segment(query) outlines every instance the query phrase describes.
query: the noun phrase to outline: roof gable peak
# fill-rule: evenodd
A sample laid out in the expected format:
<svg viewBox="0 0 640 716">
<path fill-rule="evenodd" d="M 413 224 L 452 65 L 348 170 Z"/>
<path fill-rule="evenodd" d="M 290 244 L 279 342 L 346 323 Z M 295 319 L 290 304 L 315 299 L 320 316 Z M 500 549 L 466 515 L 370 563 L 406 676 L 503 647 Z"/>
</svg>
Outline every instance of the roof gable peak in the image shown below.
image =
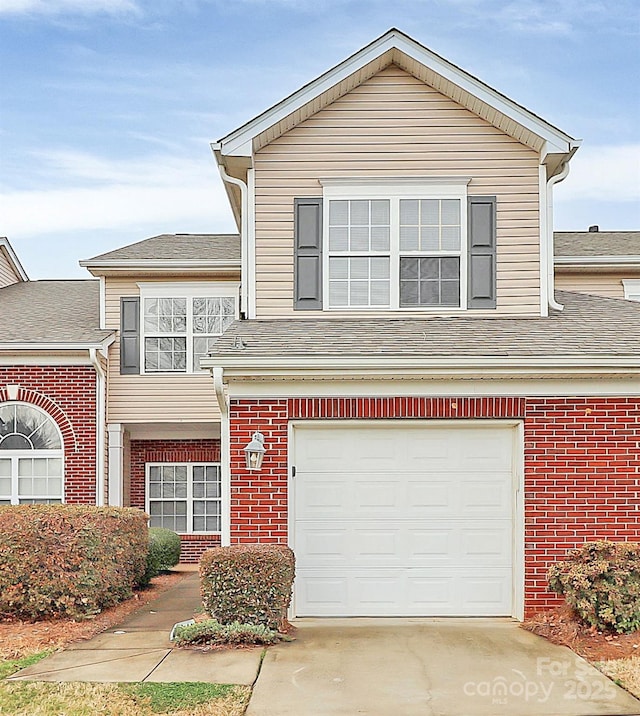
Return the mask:
<svg viewBox="0 0 640 716">
<path fill-rule="evenodd" d="M 221 139 L 214 148 L 223 156 L 249 157 L 258 149 L 292 128 L 305 119 L 353 89 L 393 63 L 489 122 L 542 154 L 570 154 L 579 146 L 579 142 L 483 82 L 437 54 L 398 29 L 392 28 L 343 61 L 256 117 Z"/>
</svg>

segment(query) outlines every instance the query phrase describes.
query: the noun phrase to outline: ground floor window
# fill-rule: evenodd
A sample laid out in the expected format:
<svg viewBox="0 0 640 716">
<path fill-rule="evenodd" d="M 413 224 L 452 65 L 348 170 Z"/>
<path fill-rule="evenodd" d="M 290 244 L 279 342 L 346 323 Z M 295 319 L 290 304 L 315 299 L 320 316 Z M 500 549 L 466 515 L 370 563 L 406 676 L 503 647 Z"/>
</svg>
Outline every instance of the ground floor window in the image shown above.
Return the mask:
<svg viewBox="0 0 640 716">
<path fill-rule="evenodd" d="M 54 420 L 47 413 L 33 406 L 17 402 L 0 403 L 0 504 L 16 504 L 59 503 L 63 502 L 63 445 L 59 430 Z"/>
<path fill-rule="evenodd" d="M 221 529 L 221 471 L 219 463 L 148 463 L 146 467 L 147 495 L 146 505 L 152 527 L 163 527 L 179 533 L 219 533 Z"/>
</svg>

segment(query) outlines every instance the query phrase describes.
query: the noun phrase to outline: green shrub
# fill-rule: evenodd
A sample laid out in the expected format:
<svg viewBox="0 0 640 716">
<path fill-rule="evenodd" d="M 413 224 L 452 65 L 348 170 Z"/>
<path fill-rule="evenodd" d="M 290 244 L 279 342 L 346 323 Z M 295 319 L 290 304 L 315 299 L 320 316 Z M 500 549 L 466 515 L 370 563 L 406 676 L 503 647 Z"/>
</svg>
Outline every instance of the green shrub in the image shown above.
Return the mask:
<svg viewBox="0 0 640 716">
<path fill-rule="evenodd" d="M 293 580 L 295 575 L 295 560 L 293 552 L 285 545 L 263 544 L 250 544 L 215 548 L 205 551 L 200 562 L 201 591 L 205 610 L 220 623 L 227 624 L 234 622 L 262 625 L 275 630 L 284 630 L 287 611 L 291 598 Z"/>
<path fill-rule="evenodd" d="M 571 552 L 566 560 L 552 565 L 548 571 L 550 589 L 565 596 L 566 601 L 584 622 L 601 630 L 611 630 L 621 633 L 629 633 L 640 629 L 640 543 L 603 541 L 586 542 L 582 547 Z"/>
<path fill-rule="evenodd" d="M 180 536 L 176 533 L 166 528 L 149 528 L 148 534 L 149 538 L 149 547 L 146 570 L 142 582 L 143 586 L 147 586 L 152 578 L 178 564 L 180 560 L 181 548 Z"/>
<path fill-rule="evenodd" d="M 210 646 L 223 645 L 269 645 L 288 638 L 263 625 L 245 624 L 234 622 L 230 624 L 221 624 L 215 620 L 206 620 L 195 624 L 177 627 L 175 641 L 177 646 L 194 645 Z"/>
<path fill-rule="evenodd" d="M 38 619 L 59 616 L 82 618 L 96 614 L 103 609 L 131 596 L 133 588 L 143 580 L 148 549 L 147 516 L 140 510 L 129 508 L 59 505 L 21 505 L 17 506 L 0 506 L 0 615 L 29 619 Z"/>
</svg>

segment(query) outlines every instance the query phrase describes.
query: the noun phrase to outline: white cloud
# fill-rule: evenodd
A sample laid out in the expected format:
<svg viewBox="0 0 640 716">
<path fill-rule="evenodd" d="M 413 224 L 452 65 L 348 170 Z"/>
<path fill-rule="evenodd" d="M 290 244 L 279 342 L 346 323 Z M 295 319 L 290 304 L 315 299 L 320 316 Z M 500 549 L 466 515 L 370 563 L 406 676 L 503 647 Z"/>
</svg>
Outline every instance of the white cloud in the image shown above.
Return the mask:
<svg viewBox="0 0 640 716">
<path fill-rule="evenodd" d="M 99 14 L 112 14 L 116 15 L 127 14 L 140 14 L 140 9 L 135 0 L 0 0 L 0 14 L 27 15 L 43 15 L 54 16 L 66 14 L 90 15 Z"/>
<path fill-rule="evenodd" d="M 640 202 L 640 144 L 628 144 L 618 146 L 606 145 L 585 147 L 580 149 L 571 162 L 570 172 L 566 180 L 558 185 L 554 192 L 563 201 L 584 200 L 619 202 Z"/>
<path fill-rule="evenodd" d="M 194 231 L 234 231 L 235 227 L 225 192 L 213 165 L 198 161 L 162 155 L 125 161 L 111 160 L 88 154 L 58 151 L 41 155 L 51 178 L 56 177 L 49 188 L 16 191 L 6 190 L 0 193 L 0 235 L 28 237 L 61 232 L 127 229 L 138 230 L 146 225 L 163 226 L 167 232 Z"/>
</svg>

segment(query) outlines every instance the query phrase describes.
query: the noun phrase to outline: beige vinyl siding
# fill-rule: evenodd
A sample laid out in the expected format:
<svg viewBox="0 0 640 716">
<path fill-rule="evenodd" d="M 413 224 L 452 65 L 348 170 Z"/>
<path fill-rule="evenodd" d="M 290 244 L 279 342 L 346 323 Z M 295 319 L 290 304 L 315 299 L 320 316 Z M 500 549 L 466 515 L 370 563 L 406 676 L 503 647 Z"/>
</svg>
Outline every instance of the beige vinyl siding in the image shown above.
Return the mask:
<svg viewBox="0 0 640 716">
<path fill-rule="evenodd" d="M 17 283 L 20 279 L 14 270 L 11 263 L 1 248 L 0 249 L 0 288 L 8 286 Z"/>
<path fill-rule="evenodd" d="M 120 364 L 119 341 L 115 340 L 109 350 L 107 422 L 135 423 L 150 422 L 193 422 L 220 421 L 220 415 L 213 387 L 213 382 L 210 373 L 187 374 L 120 375 Z M 105 315 L 107 328 L 119 328 L 120 318 L 120 297 L 140 295 L 137 280 L 133 278 L 122 278 L 106 277 Z M 195 281 L 212 280 L 210 276 L 198 276 Z M 144 277 L 144 283 L 149 283 L 152 279 Z M 171 279 L 161 278 L 161 282 L 165 283 Z M 185 282 L 184 277 L 176 281 Z"/>
<path fill-rule="evenodd" d="M 467 192 L 474 195 L 496 195 L 498 204 L 497 230 L 498 246 L 498 309 L 489 314 L 540 315 L 539 275 L 538 154 L 399 68 L 392 65 L 259 150 L 255 157 L 256 215 L 256 304 L 258 318 L 287 317 L 311 317 L 319 312 L 293 312 L 293 201 L 295 197 L 323 196 L 318 177 L 345 176 L 386 176 L 472 177 Z M 332 317 L 346 314 L 331 312 Z"/>
<path fill-rule="evenodd" d="M 624 298 L 624 288 L 622 282 L 622 278 L 632 278 L 627 275 L 622 275 L 618 272 L 613 273 L 593 272 L 569 273 L 563 274 L 556 268 L 555 284 L 555 288 L 559 290 L 571 291 L 604 297 L 617 298 Z"/>
</svg>

